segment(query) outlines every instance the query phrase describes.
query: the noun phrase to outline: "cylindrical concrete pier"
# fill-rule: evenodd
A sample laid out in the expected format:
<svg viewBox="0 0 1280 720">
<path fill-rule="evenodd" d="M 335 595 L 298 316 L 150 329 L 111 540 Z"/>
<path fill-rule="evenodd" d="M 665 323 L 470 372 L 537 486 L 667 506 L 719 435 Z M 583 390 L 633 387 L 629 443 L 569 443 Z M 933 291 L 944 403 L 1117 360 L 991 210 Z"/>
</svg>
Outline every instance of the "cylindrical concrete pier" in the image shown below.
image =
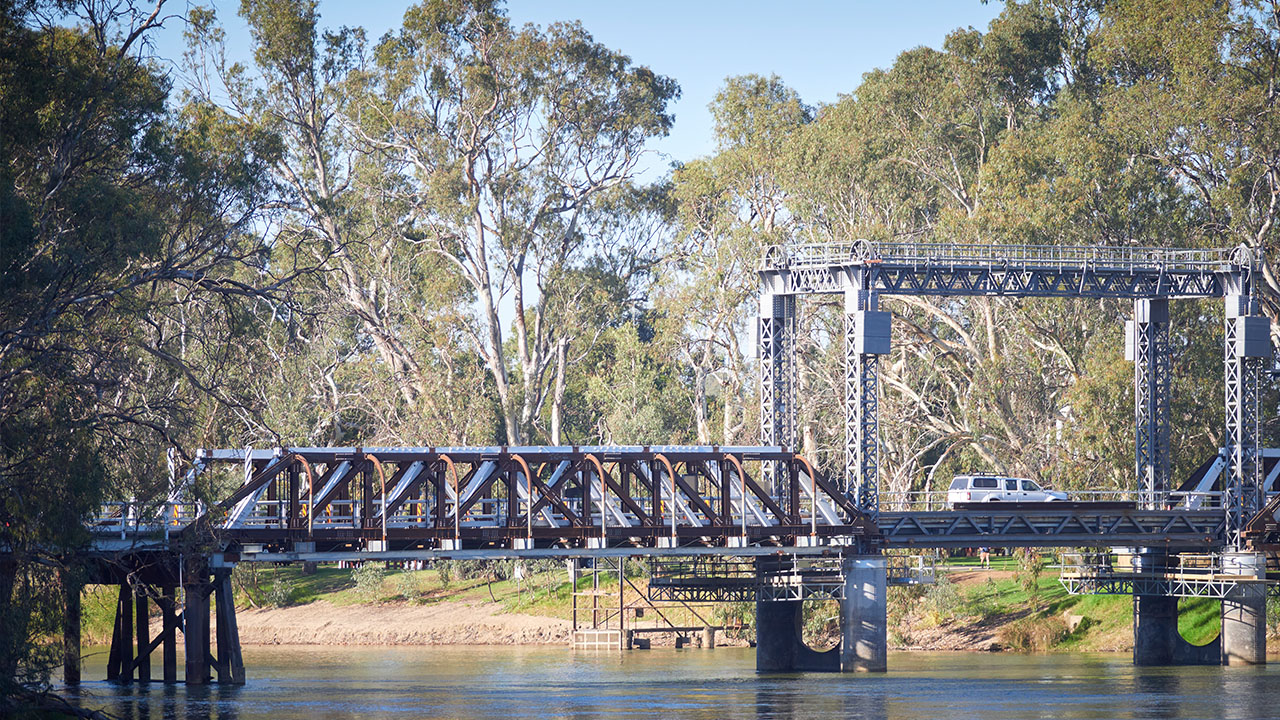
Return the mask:
<svg viewBox="0 0 1280 720">
<path fill-rule="evenodd" d="M 1266 663 L 1266 597 L 1261 584 L 1245 581 L 1239 589 L 1222 601 L 1221 660 L 1223 665 L 1257 665 Z M 1225 575 L 1235 575 L 1259 579 L 1266 578 L 1265 555 L 1256 552 L 1224 553 L 1223 560 L 1223 571 Z"/>
<path fill-rule="evenodd" d="M 757 672 L 796 672 L 805 671 L 834 672 L 840 670 L 840 654 L 837 648 L 826 651 L 815 651 L 804 644 L 802 630 L 802 602 L 798 600 L 756 602 L 756 660 Z"/>
<path fill-rule="evenodd" d="M 1204 645 L 1193 645 L 1181 636 L 1178 627 L 1178 597 L 1172 596 L 1134 594 L 1133 626 L 1134 636 L 1133 663 L 1139 666 L 1194 665 L 1217 665 L 1220 661 L 1220 641 L 1216 639 Z M 1134 558 L 1134 573 L 1157 576 L 1168 572 L 1168 553 L 1142 549 Z"/>
<path fill-rule="evenodd" d="M 842 568 L 845 579 L 844 598 L 841 603 L 842 638 L 840 664 L 843 672 L 885 672 L 887 668 L 887 574 L 886 561 L 883 556 L 854 556 L 842 558 Z"/>
</svg>

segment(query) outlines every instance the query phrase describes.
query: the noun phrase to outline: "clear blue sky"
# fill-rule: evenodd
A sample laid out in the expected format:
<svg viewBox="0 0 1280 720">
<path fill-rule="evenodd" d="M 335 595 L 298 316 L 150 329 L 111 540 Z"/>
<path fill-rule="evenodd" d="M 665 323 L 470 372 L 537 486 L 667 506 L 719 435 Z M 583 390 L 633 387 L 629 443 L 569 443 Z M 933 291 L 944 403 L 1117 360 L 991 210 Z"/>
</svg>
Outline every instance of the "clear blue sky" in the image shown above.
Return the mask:
<svg viewBox="0 0 1280 720">
<path fill-rule="evenodd" d="M 898 53 L 919 46 L 940 47 L 948 31 L 969 25 L 983 30 L 1004 6 L 997 0 L 984 5 L 978 0 L 923 0 L 773 1 L 648 0 L 628 2 L 613 0 L 514 0 L 507 5 L 513 23 L 546 25 L 561 20 L 578 20 L 600 42 L 679 82 L 683 94 L 674 107 L 676 121 L 671 135 L 652 146 L 671 160 L 686 161 L 715 151 L 708 105 L 727 77 L 745 74 L 777 74 L 809 104 L 828 103 L 855 89 L 866 71 L 891 65 Z M 364 26 L 371 41 L 397 26 L 408 3 L 377 0 L 320 0 L 321 26 Z M 231 53 L 239 59 L 247 59 L 248 31 L 237 15 L 239 0 L 204 1 L 215 6 L 226 28 Z M 181 56 L 181 20 L 169 20 L 156 48 L 159 55 L 175 59 Z M 181 14 L 194 0 L 172 0 L 166 10 Z M 669 159 L 652 157 L 647 170 L 659 171 Z"/>
</svg>

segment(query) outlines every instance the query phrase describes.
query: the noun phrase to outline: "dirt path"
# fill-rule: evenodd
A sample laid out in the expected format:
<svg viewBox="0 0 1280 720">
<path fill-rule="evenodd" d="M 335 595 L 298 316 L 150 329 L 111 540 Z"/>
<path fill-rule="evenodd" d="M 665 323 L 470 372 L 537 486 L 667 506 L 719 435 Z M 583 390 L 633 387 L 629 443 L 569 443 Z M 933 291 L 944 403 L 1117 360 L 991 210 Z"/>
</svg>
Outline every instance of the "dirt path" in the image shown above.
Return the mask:
<svg viewBox="0 0 1280 720">
<path fill-rule="evenodd" d="M 460 602 L 441 602 L 425 605 L 401 602 L 370 605 L 336 606 L 324 601 L 317 601 L 306 605 L 275 609 L 241 610 L 236 614 L 242 643 L 262 645 L 277 644 L 368 645 L 477 645 L 566 644 L 569 638 L 570 624 L 567 620 L 536 616 L 500 613 L 497 605 Z"/>
</svg>

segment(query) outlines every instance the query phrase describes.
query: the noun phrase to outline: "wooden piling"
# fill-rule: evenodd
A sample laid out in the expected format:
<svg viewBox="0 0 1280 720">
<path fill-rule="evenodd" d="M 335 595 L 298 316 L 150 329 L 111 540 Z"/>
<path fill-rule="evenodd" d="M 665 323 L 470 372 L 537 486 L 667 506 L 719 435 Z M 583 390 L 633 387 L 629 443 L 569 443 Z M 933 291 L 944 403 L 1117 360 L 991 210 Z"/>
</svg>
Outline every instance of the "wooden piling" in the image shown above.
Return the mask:
<svg viewBox="0 0 1280 720">
<path fill-rule="evenodd" d="M 208 604 L 202 583 L 195 582 L 184 585 L 185 599 L 184 618 L 185 628 L 184 632 L 185 654 L 185 683 L 189 685 L 205 685 L 208 680 L 207 658 L 208 654 Z"/>
<path fill-rule="evenodd" d="M 167 684 L 177 683 L 176 656 L 176 646 L 177 620 L 175 609 L 176 603 L 176 586 L 168 585 L 162 588 L 161 598 L 159 602 L 162 614 L 163 650 L 163 681 Z"/>
<path fill-rule="evenodd" d="M 107 682 L 117 682 L 121 673 L 120 663 L 121 645 L 120 635 L 121 633 L 120 604 L 117 598 L 117 606 L 113 622 L 113 633 L 109 651 L 106 676 Z"/>
<path fill-rule="evenodd" d="M 149 632 L 149 606 L 145 584 L 139 583 L 135 589 L 136 629 L 137 643 L 137 658 L 136 662 L 137 678 L 138 682 L 151 682 L 151 652 Z"/>
<path fill-rule="evenodd" d="M 120 649 L 119 656 L 119 674 L 118 681 L 126 684 L 133 683 L 134 654 L 133 649 L 133 590 L 127 581 L 122 581 L 120 588 L 118 610 L 120 632 L 119 633 Z"/>
<path fill-rule="evenodd" d="M 218 630 L 218 658 L 225 675 L 220 675 L 220 682 L 227 682 L 237 685 L 245 685 L 245 673 L 236 617 L 230 569 L 215 571 L 215 582 Z"/>
<path fill-rule="evenodd" d="M 78 685 L 81 680 L 81 585 L 70 570 L 63 570 L 62 577 L 63 605 L 63 671 L 64 683 L 68 685 Z"/>
</svg>

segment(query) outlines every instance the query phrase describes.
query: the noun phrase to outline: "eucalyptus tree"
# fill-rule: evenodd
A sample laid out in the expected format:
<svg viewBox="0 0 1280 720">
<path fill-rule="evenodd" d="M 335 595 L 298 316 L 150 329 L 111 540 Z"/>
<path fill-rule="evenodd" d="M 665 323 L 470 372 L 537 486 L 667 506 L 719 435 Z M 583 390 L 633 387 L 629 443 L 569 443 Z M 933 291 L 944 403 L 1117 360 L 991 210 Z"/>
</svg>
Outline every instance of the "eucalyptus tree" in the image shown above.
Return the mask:
<svg viewBox="0 0 1280 720">
<path fill-rule="evenodd" d="M 549 399 L 556 398 L 554 378 L 563 373 L 569 346 L 583 338 L 583 329 L 564 314 L 584 289 L 576 275 L 608 250 L 584 223 L 584 216 L 611 191 L 624 190 L 637 173 L 648 139 L 666 134 L 673 122 L 667 106 L 679 93 L 675 82 L 598 43 L 577 22 L 513 28 L 500 5 L 490 0 L 431 1 L 408 9 L 401 28 L 382 39 L 363 78 L 359 106 L 352 111 L 352 128 L 373 161 L 401 182 L 388 195 L 405 208 L 397 226 L 401 237 L 425 255 L 440 259 L 464 281 L 475 303 L 461 327 L 484 363 L 498 399 L 507 443 L 526 442 Z"/>
<path fill-rule="evenodd" d="M 359 111 L 358 92 L 368 59 L 362 29 L 320 30 L 317 4 L 309 0 L 244 0 L 239 11 L 251 29 L 253 64 L 230 63 L 225 54 L 225 34 L 212 10 L 197 7 L 190 12 L 187 58 L 192 80 L 188 104 L 222 124 L 270 140 L 274 151 L 268 160 L 274 187 L 270 221 L 262 226 L 277 254 L 301 257 L 325 271 L 301 286 L 313 318 L 268 318 L 260 352 L 275 359 L 271 372 L 258 376 L 258 391 L 287 438 L 326 442 L 370 440 L 440 444 L 490 441 L 493 404 L 474 358 L 456 331 L 472 294 L 440 258 L 424 251 L 397 231 L 407 209 L 400 200 L 406 180 L 363 153 L 352 128 Z"/>
<path fill-rule="evenodd" d="M 755 310 L 751 301 L 758 293 L 757 265 L 763 248 L 792 240 L 794 225 L 784 181 L 794 136 L 812 117 L 812 109 L 777 77 L 745 76 L 729 78 L 711 105 L 718 148 L 717 154 L 686 163 L 675 174 L 675 194 L 678 204 L 678 235 L 674 250 L 668 257 L 657 305 L 666 314 L 661 330 L 677 338 L 680 357 L 693 371 L 693 411 L 698 442 L 711 443 L 716 434 L 710 414 L 709 389 L 713 382 L 720 390 L 722 416 L 718 434 L 724 444 L 755 442 L 755 415 L 749 411 L 751 381 L 742 340 L 754 333 Z"/>
<path fill-rule="evenodd" d="M 236 388 L 243 360 L 236 343 L 251 305 L 289 305 L 289 284 L 306 270 L 284 258 L 269 260 L 269 249 L 249 230 L 265 191 L 261 137 L 207 124 L 207 118 L 168 107 L 169 82 L 147 56 L 147 38 L 165 19 L 162 4 L 84 2 L 0 4 L 0 183 L 0 541 L 7 559 L 0 567 L 0 688 L 6 693 L 42 675 L 47 641 L 60 604 L 50 575 L 84 539 L 83 522 L 106 499 L 134 499 L 134 512 L 144 512 L 169 490 L 164 453 L 175 445 L 183 452 L 197 442 L 215 404 L 235 427 L 258 422 L 257 409 Z"/>
</svg>

